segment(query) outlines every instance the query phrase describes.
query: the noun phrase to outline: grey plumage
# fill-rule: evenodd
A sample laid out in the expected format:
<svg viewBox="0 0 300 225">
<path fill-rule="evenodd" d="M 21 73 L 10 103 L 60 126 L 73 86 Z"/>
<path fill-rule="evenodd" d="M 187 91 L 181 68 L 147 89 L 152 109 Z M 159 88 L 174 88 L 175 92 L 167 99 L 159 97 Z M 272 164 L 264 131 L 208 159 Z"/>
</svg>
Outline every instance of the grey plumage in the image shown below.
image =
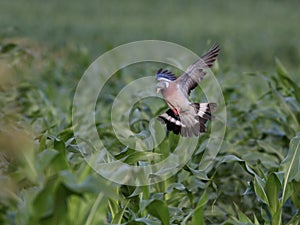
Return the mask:
<svg viewBox="0 0 300 225">
<path fill-rule="evenodd" d="M 156 74 L 156 79 L 159 81 L 157 85 L 158 92 L 161 92 L 170 109 L 159 116 L 159 120 L 166 125 L 168 131 L 172 131 L 176 134 L 180 134 L 185 137 L 197 136 L 206 130 L 205 125 L 207 121 L 213 118 L 211 113 L 216 111 L 216 103 L 192 103 L 188 100 L 191 90 L 193 90 L 205 76 L 208 68 L 212 66 L 218 56 L 220 49 L 218 45 L 214 45 L 208 52 L 201 56 L 202 57 L 188 67 L 184 73 L 180 77 L 176 78 L 174 74 L 169 71 L 160 69 Z"/>
</svg>

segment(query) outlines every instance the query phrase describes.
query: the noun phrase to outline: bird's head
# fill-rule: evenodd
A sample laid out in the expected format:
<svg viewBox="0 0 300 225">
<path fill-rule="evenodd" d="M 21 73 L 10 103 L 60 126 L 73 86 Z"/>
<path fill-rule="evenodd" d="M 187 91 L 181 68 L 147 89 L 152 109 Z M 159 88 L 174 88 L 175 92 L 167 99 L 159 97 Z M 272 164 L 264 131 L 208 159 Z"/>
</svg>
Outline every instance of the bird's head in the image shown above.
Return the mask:
<svg viewBox="0 0 300 225">
<path fill-rule="evenodd" d="M 159 69 L 156 73 L 156 80 L 158 81 L 157 88 L 157 93 L 161 92 L 168 88 L 170 83 L 176 80 L 176 76 L 174 74 L 167 70 Z"/>
<path fill-rule="evenodd" d="M 158 82 L 157 85 L 157 93 L 164 91 L 165 89 L 169 87 L 169 81 L 166 81 L 162 80 Z"/>
</svg>

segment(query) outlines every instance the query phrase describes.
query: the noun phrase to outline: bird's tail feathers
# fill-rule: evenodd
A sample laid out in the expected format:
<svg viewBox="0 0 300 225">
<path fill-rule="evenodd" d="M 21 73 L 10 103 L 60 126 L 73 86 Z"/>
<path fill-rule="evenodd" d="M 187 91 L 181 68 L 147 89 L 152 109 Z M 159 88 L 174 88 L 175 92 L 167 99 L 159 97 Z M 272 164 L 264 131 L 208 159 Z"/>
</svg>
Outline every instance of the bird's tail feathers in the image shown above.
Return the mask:
<svg viewBox="0 0 300 225">
<path fill-rule="evenodd" d="M 214 118 L 213 117 L 212 113 L 216 111 L 216 103 L 191 103 L 194 108 L 197 114 L 196 118 L 194 114 L 190 114 L 193 116 L 190 116 L 186 115 L 181 117 L 177 115 L 172 111 L 174 110 L 169 109 L 164 113 L 158 116 L 159 121 L 166 125 L 168 131 L 173 131 L 174 134 L 180 134 L 185 137 L 199 136 L 200 133 L 202 133 L 206 132 L 206 127 L 205 125 L 208 120 L 212 120 Z"/>
<path fill-rule="evenodd" d="M 192 103 L 192 105 L 194 108 L 196 112 L 199 117 L 207 120 L 211 120 L 214 119 L 214 116 L 211 114 L 216 111 L 217 105 L 216 103 Z"/>
</svg>

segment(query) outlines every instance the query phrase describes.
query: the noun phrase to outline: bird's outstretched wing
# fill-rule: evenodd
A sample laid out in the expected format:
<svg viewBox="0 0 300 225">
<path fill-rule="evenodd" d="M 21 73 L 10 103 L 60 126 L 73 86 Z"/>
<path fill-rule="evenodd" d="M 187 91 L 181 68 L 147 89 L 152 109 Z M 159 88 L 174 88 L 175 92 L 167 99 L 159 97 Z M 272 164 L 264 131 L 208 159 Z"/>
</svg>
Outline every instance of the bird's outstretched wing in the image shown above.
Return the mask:
<svg viewBox="0 0 300 225">
<path fill-rule="evenodd" d="M 200 59 L 199 59 L 187 68 L 185 72 L 179 77 L 178 77 L 176 81 L 184 95 L 187 97 L 190 95 L 191 90 L 193 90 L 204 77 L 207 73 L 207 69 L 212 66 L 216 59 L 218 55 L 220 50 L 219 46 L 215 44 L 211 48 L 208 52 L 202 55 Z"/>
</svg>

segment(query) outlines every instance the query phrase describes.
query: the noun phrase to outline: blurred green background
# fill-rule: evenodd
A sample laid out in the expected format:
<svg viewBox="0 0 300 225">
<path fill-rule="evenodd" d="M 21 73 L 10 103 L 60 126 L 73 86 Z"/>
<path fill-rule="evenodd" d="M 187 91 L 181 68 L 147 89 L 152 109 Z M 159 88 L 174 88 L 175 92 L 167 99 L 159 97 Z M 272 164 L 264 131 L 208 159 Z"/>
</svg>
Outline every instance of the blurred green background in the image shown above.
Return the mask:
<svg viewBox="0 0 300 225">
<path fill-rule="evenodd" d="M 299 26 L 300 16 L 299 12 L 300 6 L 299 1 L 253 1 L 249 0 L 241 1 L 230 0 L 226 1 L 190 1 L 186 2 L 177 0 L 155 1 L 138 0 L 128 1 L 102 1 L 92 0 L 88 2 L 80 1 L 63 1 L 55 0 L 51 1 L 23 0 L 8 1 L 4 0 L 0 2 L 0 23 L 2 34 L 6 33 L 10 36 L 16 36 L 25 37 L 41 44 L 60 46 L 72 44 L 79 46 L 85 46 L 95 58 L 107 50 L 125 43 L 138 40 L 153 39 L 175 42 L 188 48 L 201 55 L 208 41 L 221 43 L 222 51 L 220 60 L 228 66 L 242 67 L 253 70 L 267 70 L 274 61 L 274 57 L 280 58 L 284 64 L 296 70 L 300 57 L 300 33 Z"/>
</svg>

